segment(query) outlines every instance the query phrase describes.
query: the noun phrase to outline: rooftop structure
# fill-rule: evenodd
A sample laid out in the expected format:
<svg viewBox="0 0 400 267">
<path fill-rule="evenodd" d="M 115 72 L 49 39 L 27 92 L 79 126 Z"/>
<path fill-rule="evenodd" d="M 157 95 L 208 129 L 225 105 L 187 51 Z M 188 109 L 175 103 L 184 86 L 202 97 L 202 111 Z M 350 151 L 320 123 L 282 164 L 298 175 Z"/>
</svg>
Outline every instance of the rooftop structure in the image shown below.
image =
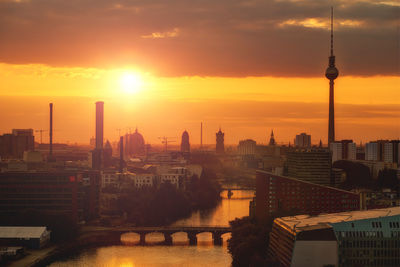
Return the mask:
<svg viewBox="0 0 400 267">
<path fill-rule="evenodd" d="M 399 266 L 400 262 L 400 207 L 362 211 L 352 211 L 328 214 L 321 214 L 317 216 L 302 215 L 278 218 L 274 220 L 274 224 L 270 236 L 269 254 L 278 259 L 282 266 L 395 266 Z"/>
</svg>

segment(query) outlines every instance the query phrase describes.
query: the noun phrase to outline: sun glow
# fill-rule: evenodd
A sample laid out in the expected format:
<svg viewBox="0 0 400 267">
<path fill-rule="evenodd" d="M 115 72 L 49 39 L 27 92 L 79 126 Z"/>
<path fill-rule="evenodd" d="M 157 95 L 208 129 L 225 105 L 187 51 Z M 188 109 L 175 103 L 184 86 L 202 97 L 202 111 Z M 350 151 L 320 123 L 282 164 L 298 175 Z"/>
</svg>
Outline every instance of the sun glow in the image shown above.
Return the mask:
<svg viewBox="0 0 400 267">
<path fill-rule="evenodd" d="M 139 92 L 142 88 L 143 82 L 141 77 L 139 74 L 131 72 L 124 72 L 120 77 L 120 83 L 122 90 L 126 93 L 133 94 Z"/>
</svg>

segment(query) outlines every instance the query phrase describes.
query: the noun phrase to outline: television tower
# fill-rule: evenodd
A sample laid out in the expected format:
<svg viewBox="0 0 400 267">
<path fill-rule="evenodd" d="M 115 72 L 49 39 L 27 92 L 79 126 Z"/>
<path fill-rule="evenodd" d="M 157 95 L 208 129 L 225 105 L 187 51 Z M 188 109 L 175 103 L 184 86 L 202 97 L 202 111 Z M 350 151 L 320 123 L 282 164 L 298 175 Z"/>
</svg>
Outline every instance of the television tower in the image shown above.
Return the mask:
<svg viewBox="0 0 400 267">
<path fill-rule="evenodd" d="M 329 115 L 328 138 L 328 147 L 329 147 L 331 143 L 335 141 L 335 133 L 334 110 L 334 81 L 338 76 L 339 72 L 337 68 L 335 66 L 335 57 L 333 53 L 333 7 L 331 7 L 331 45 L 329 61 L 329 65 L 326 71 L 325 75 L 328 80 L 329 78 Z"/>
</svg>

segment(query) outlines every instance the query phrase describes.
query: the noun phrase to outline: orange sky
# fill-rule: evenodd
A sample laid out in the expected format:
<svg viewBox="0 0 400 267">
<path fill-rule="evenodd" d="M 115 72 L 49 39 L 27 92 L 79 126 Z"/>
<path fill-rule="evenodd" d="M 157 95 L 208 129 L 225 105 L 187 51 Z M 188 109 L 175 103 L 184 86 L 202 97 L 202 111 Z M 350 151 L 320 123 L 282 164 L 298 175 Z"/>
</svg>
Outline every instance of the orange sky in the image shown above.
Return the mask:
<svg viewBox="0 0 400 267">
<path fill-rule="evenodd" d="M 278 142 L 292 142 L 297 133 L 306 132 L 311 134 L 313 143 L 327 140 L 328 96 L 328 81 L 324 76 L 330 49 L 330 5 L 335 9 L 334 33 L 334 51 L 340 77 L 335 81 L 336 139 L 353 139 L 358 142 L 379 139 L 400 139 L 400 78 L 399 19 L 400 5 L 398 1 L 384 0 L 218 0 L 187 1 L 175 0 L 95 0 L 66 1 L 62 0 L 0 0 L 0 133 L 10 132 L 12 128 L 48 129 L 48 102 L 55 104 L 55 141 L 87 143 L 94 134 L 94 101 L 105 100 L 105 137 L 116 141 L 119 128 L 123 133 L 137 126 L 147 142 L 160 143 L 159 136 L 179 137 L 184 130 L 188 130 L 192 143 L 199 143 L 199 124 L 204 123 L 204 143 L 215 143 L 215 131 L 221 126 L 228 144 L 237 144 L 240 139 L 251 138 L 260 143 L 266 143 L 273 128 Z"/>
<path fill-rule="evenodd" d="M 320 138 L 326 143 L 328 100 L 328 80 L 324 78 L 292 78 L 258 77 L 235 78 L 223 77 L 157 77 L 128 67 L 119 69 L 75 68 L 52 67 L 44 65 L 22 65 L 0 64 L 1 95 L 0 106 L 1 133 L 8 132 L 13 128 L 48 129 L 48 102 L 55 102 L 55 139 L 60 142 L 72 142 L 87 143 L 90 137 L 94 135 L 94 101 L 105 100 L 105 137 L 116 141 L 119 128 L 124 132 L 132 130 L 137 126 L 148 143 L 160 143 L 158 136 L 169 136 L 179 138 L 184 129 L 189 131 L 192 143 L 199 143 L 199 125 L 202 120 L 204 126 L 204 143 L 213 143 L 219 126 L 226 132 L 226 143 L 233 144 L 244 138 L 252 138 L 261 143 L 266 143 L 271 129 L 274 129 L 277 141 L 282 142 L 292 141 L 295 135 L 301 132 L 311 133 L 313 142 L 317 143 Z M 336 81 L 336 134 L 338 139 L 351 138 L 358 142 L 381 138 L 396 139 L 400 137 L 400 77 L 386 76 L 372 77 L 339 77 Z M 125 75 L 131 75 L 140 81 L 132 85 L 131 92 L 124 82 Z"/>
</svg>

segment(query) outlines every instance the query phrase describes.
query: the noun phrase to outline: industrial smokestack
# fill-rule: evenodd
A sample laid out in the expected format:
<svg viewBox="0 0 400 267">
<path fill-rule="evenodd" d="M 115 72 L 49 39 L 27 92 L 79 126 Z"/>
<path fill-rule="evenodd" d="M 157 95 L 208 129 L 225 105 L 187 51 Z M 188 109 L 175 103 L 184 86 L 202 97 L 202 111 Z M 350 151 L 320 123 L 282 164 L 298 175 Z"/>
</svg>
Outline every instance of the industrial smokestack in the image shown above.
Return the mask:
<svg viewBox="0 0 400 267">
<path fill-rule="evenodd" d="M 119 172 L 122 173 L 123 171 L 124 160 L 123 157 L 124 152 L 123 151 L 123 136 L 120 136 L 120 157 Z"/>
<path fill-rule="evenodd" d="M 202 143 L 203 145 L 202 140 L 203 142 L 202 137 L 202 129 L 203 131 L 202 125 L 202 121 L 201 123 L 201 127 L 200 140 L 200 148 L 202 148 Z"/>
<path fill-rule="evenodd" d="M 50 141 L 49 142 L 49 158 L 52 159 L 52 154 L 53 146 L 52 148 L 53 142 L 53 103 L 51 103 L 49 104 L 50 110 L 50 122 L 49 137 Z"/>
<path fill-rule="evenodd" d="M 103 128 L 104 112 L 104 102 L 98 101 L 100 102 L 96 102 L 96 149 L 101 150 L 103 149 L 103 134 L 104 126 Z"/>
</svg>

